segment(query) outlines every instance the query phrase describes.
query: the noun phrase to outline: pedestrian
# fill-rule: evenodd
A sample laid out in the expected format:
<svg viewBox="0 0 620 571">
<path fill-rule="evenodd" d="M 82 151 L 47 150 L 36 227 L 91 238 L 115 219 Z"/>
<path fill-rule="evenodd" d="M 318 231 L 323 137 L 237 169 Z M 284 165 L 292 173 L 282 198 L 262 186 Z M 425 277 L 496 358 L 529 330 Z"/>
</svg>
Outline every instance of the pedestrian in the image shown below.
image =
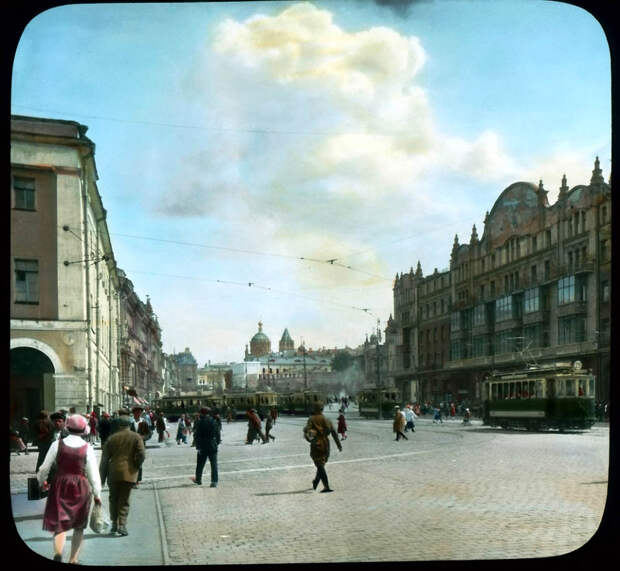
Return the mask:
<svg viewBox="0 0 620 571">
<path fill-rule="evenodd" d="M 127 523 L 131 490 L 137 484 L 145 457 L 145 448 L 144 441 L 138 433 L 132 430 L 132 422 L 129 416 L 122 415 L 119 421 L 117 430 L 108 439 L 103 449 L 99 470 L 102 483 L 108 482 L 109 490 L 109 506 L 112 525 L 110 533 L 117 533 L 121 536 L 128 536 Z"/>
<path fill-rule="evenodd" d="M 97 504 L 101 505 L 101 483 L 93 447 L 81 438 L 88 426 L 85 418 L 79 415 L 73 415 L 67 419 L 68 436 L 54 441 L 51 445 L 36 475 L 43 490 L 49 489 L 44 514 L 43 529 L 54 533 L 54 561 L 61 561 L 66 538 L 66 531 L 73 529 L 69 562 L 76 565 L 83 538 L 83 533 L 87 524 L 92 497 Z M 56 465 L 56 474 L 50 486 L 47 478 L 52 465 Z"/>
<path fill-rule="evenodd" d="M 142 415 L 144 410 L 142 406 L 137 405 L 132 408 L 132 414 L 130 430 L 137 433 L 141 438 L 144 444 L 151 436 L 148 424 Z M 132 487 L 137 488 L 142 480 L 143 471 L 142 470 L 142 464 L 139 465 L 138 476 Z"/>
<path fill-rule="evenodd" d="M 101 448 L 103 449 L 104 446 L 111 433 L 111 429 L 112 427 L 109 413 L 103 411 L 101 419 L 99 422 L 99 433 Z"/>
<path fill-rule="evenodd" d="M 185 415 L 183 414 L 178 418 L 176 439 L 177 445 L 180 445 L 182 440 L 186 445 L 187 441 L 186 436 L 185 431 L 186 433 Z"/>
<path fill-rule="evenodd" d="M 468 408 L 466 408 L 463 417 L 463 424 L 468 425 L 470 424 L 471 414 L 470 409 Z"/>
<path fill-rule="evenodd" d="M 436 422 L 443 423 L 442 418 L 441 412 L 440 408 L 436 407 L 432 410 L 434 411 L 433 423 L 438 423 Z"/>
<path fill-rule="evenodd" d="M 111 421 L 111 434 L 114 434 L 120 427 L 123 423 L 128 422 L 131 424 L 132 420 L 130 415 L 130 411 L 126 408 L 120 408 L 115 414 Z"/>
<path fill-rule="evenodd" d="M 273 423 L 274 427 L 275 426 L 277 419 L 278 415 L 277 406 L 276 408 L 275 406 L 271 408 L 270 413 Z"/>
<path fill-rule="evenodd" d="M 164 442 L 166 430 L 166 425 L 164 417 L 163 411 L 160 411 L 157 417 L 155 424 L 156 430 L 158 434 L 158 443 Z"/>
<path fill-rule="evenodd" d="M 331 435 L 335 442 L 339 451 L 342 451 L 342 446 L 337 434 L 330 420 L 323 415 L 323 403 L 319 401 L 314 404 L 313 413 L 309 418 L 306 425 L 303 430 L 305 439 L 311 444 L 310 449 L 310 455 L 317 469 L 315 477 L 312 482 L 313 490 L 317 488 L 319 481 L 323 482 L 323 488 L 320 493 L 325 493 L 335 491 L 329 487 L 328 477 L 325 468 L 325 466 L 329 458 L 330 446 L 329 436 Z"/>
<path fill-rule="evenodd" d="M 340 435 L 341 435 L 341 439 L 343 440 L 347 438 L 346 431 L 347 433 L 347 426 L 344 413 L 344 410 L 341 410 L 338 419 L 338 425 L 337 430 Z"/>
<path fill-rule="evenodd" d="M 410 429 L 413 432 L 415 432 L 415 424 L 414 422 L 417 417 L 413 409 L 411 404 L 407 404 L 404 413 L 405 413 L 406 425 L 404 432 L 406 432 Z"/>
<path fill-rule="evenodd" d="M 94 444 L 96 442 L 98 435 L 97 429 L 99 424 L 96 411 L 92 410 L 90 414 L 89 422 L 90 432 L 89 438 L 90 442 Z"/>
<path fill-rule="evenodd" d="M 37 446 L 38 452 L 38 456 L 35 468 L 36 473 L 43 462 L 48 451 L 52 443 L 55 439 L 54 437 L 55 427 L 50 418 L 48 411 L 42 409 L 33 425 L 33 444 Z"/>
<path fill-rule="evenodd" d="M 30 425 L 30 421 L 28 417 L 22 417 L 19 424 L 18 430 L 21 437 L 26 447 L 25 452 L 28 455 L 28 445 L 32 440 Z"/>
<path fill-rule="evenodd" d="M 271 438 L 271 440 L 275 440 L 275 436 L 271 435 L 270 432 L 273 426 L 273 420 L 271 415 L 267 415 L 266 419 L 265 432 L 265 436 L 268 443 Z"/>
<path fill-rule="evenodd" d="M 207 459 L 209 460 L 211 469 L 211 488 L 216 488 L 218 484 L 217 450 L 221 440 L 221 436 L 220 427 L 216 419 L 209 413 L 213 412 L 207 407 L 200 408 L 200 415 L 195 424 L 195 441 L 197 452 L 197 460 L 195 476 L 190 479 L 196 484 L 201 486 L 203 469 Z"/>
<path fill-rule="evenodd" d="M 255 439 L 260 438 L 263 443 L 266 443 L 266 438 L 262 430 L 261 422 L 259 417 L 256 411 L 257 410 L 253 408 L 247 411 L 248 421 L 248 430 L 246 438 L 246 444 L 252 445 Z"/>
<path fill-rule="evenodd" d="M 50 418 L 54 426 L 54 440 L 65 438 L 69 433 L 65 427 L 66 417 L 60 410 L 50 415 Z M 81 435 L 87 435 L 89 430 L 88 425 L 86 429 Z"/>
<path fill-rule="evenodd" d="M 18 429 L 11 426 L 9 428 L 10 447 L 10 451 L 15 451 L 18 456 L 22 452 L 29 454 L 27 447 L 22 438 Z"/>
<path fill-rule="evenodd" d="M 456 414 L 456 408 L 454 403 L 450 403 L 450 416 L 453 418 Z"/>
<path fill-rule="evenodd" d="M 401 411 L 399 406 L 395 406 L 395 414 L 393 422 L 393 430 L 396 434 L 395 440 L 398 441 L 402 437 L 407 440 L 408 440 L 407 436 L 404 434 L 403 430 L 406 424 L 405 414 Z"/>
</svg>

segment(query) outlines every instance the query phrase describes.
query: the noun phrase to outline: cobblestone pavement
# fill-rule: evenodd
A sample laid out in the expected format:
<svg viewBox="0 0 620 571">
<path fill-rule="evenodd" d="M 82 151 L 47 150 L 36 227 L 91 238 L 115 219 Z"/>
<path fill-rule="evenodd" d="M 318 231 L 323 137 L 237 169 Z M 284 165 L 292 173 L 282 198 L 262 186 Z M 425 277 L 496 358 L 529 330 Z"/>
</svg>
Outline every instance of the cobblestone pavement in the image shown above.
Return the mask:
<svg viewBox="0 0 620 571">
<path fill-rule="evenodd" d="M 315 470 L 300 431 L 306 419 L 282 416 L 274 427 L 275 442 L 267 445 L 244 445 L 246 422 L 225 423 L 219 455 L 219 488 L 210 488 L 208 462 L 200 488 L 189 480 L 195 469 L 195 450 L 188 445 L 148 447 L 142 489 L 136 491 L 134 501 L 156 504 L 162 515 L 164 564 L 220 564 L 497 559 L 547 557 L 568 553 L 584 545 L 598 528 L 606 501 L 609 446 L 609 426 L 596 424 L 589 432 L 536 433 L 490 429 L 475 422 L 471 427 L 450 420 L 439 426 L 422 418 L 407 441 L 394 441 L 390 421 L 364 420 L 349 416 L 349 435 L 340 454 L 334 446 L 326 469 L 335 494 L 322 494 L 310 487 Z M 36 454 L 13 461 L 11 484 L 14 493 L 24 486 L 26 474 L 19 473 L 18 463 L 35 462 Z M 159 531 L 153 528 L 153 542 L 159 541 Z"/>
</svg>

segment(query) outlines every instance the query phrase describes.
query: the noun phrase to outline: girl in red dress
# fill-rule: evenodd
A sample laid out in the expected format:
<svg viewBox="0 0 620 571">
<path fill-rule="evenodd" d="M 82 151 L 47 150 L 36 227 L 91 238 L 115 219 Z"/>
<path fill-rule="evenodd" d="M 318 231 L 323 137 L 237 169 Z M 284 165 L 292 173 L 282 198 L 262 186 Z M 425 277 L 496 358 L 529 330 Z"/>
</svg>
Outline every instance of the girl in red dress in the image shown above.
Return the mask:
<svg viewBox="0 0 620 571">
<path fill-rule="evenodd" d="M 55 441 L 51 446 L 37 474 L 38 479 L 43 489 L 50 488 L 44 512 L 43 529 L 54 533 L 54 561 L 61 561 L 67 531 L 73 529 L 69 563 L 76 563 L 83 538 L 83 531 L 87 525 L 92 495 L 96 504 L 101 504 L 101 480 L 93 447 L 81 438 L 88 426 L 85 418 L 76 414 L 67 418 L 66 425 L 69 435 Z M 50 487 L 46 481 L 50 468 L 56 462 L 56 471 Z"/>
<path fill-rule="evenodd" d="M 344 414 L 344 412 L 341 408 L 340 413 L 340 414 L 338 418 L 338 423 L 337 432 L 341 435 L 341 439 L 343 440 L 347 438 L 346 434 L 347 428 L 346 422 Z"/>
</svg>

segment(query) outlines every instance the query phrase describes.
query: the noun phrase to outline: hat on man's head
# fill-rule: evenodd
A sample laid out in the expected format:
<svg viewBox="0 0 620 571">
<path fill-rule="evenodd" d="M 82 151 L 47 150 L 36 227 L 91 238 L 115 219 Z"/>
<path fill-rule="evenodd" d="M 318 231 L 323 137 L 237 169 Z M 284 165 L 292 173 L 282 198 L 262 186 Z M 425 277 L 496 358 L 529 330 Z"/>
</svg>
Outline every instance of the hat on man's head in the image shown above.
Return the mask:
<svg viewBox="0 0 620 571">
<path fill-rule="evenodd" d="M 50 415 L 50 419 L 54 421 L 55 420 L 65 420 L 65 416 L 60 412 L 55 412 Z"/>
<path fill-rule="evenodd" d="M 86 420 L 83 416 L 79 415 L 72 415 L 67 419 L 66 423 L 66 427 L 68 431 L 74 434 L 81 434 L 85 432 L 88 426 Z"/>
<path fill-rule="evenodd" d="M 318 401 L 314 403 L 313 408 L 313 412 L 315 413 L 319 413 L 323 411 L 324 406 L 322 402 Z"/>
</svg>

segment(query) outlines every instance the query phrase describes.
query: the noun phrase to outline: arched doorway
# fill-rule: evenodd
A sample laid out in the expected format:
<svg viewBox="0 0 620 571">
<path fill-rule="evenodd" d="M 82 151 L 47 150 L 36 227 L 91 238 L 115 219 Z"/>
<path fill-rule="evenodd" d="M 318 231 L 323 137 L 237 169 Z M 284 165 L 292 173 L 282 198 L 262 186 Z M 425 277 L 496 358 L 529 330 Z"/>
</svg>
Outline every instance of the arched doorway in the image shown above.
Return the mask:
<svg viewBox="0 0 620 571">
<path fill-rule="evenodd" d="M 10 410 L 11 422 L 25 416 L 33 421 L 44 405 L 44 390 L 46 382 L 52 382 L 51 376 L 55 371 L 53 364 L 49 357 L 39 350 L 28 347 L 17 347 L 10 350 Z"/>
</svg>

